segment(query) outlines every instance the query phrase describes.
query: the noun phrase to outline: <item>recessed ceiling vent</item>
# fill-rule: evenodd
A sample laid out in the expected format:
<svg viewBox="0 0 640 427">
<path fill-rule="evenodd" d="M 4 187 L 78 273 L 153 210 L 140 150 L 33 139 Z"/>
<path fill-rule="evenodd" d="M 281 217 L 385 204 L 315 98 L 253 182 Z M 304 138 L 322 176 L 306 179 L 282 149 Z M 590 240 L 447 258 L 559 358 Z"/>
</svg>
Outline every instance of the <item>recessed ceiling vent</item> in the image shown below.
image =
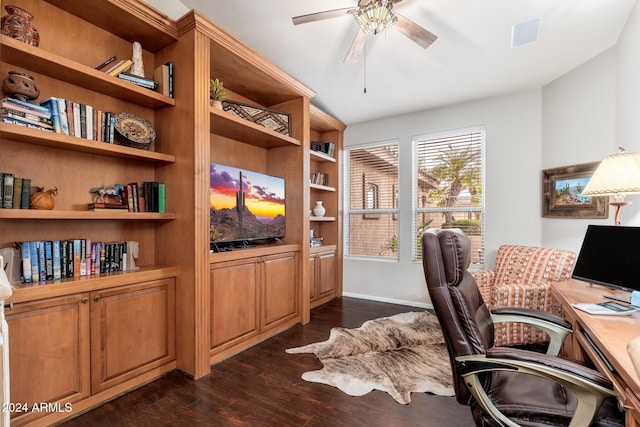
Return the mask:
<svg viewBox="0 0 640 427">
<path fill-rule="evenodd" d="M 525 22 L 519 24 L 513 25 L 512 30 L 512 47 L 516 48 L 515 47 L 530 43 L 537 41 L 538 35 L 539 30 L 540 18 L 539 18 Z"/>
</svg>

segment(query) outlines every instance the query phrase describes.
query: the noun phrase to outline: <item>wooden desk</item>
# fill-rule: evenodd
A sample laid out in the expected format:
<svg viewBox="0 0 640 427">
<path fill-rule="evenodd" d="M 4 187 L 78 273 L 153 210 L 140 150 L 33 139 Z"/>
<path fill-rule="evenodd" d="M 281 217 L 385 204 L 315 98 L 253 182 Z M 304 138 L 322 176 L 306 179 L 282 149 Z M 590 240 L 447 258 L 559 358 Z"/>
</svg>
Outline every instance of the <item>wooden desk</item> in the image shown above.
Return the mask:
<svg viewBox="0 0 640 427">
<path fill-rule="evenodd" d="M 626 408 L 626 426 L 640 426 L 640 379 L 627 352 L 627 344 L 634 338 L 640 336 L 640 310 L 629 316 L 614 316 L 592 315 L 574 308 L 571 304 L 579 302 L 599 302 L 607 300 L 602 294 L 622 293 L 597 285 L 593 285 L 579 281 L 572 281 L 552 283 L 553 312 L 562 316 L 572 324 L 574 333 L 564 342 L 562 354 L 567 357 L 592 363 L 600 371 L 610 378 L 620 402 Z M 586 334 L 590 336 L 602 355 L 597 352 L 587 339 Z M 606 361 L 610 364 L 613 370 L 608 367 Z"/>
</svg>

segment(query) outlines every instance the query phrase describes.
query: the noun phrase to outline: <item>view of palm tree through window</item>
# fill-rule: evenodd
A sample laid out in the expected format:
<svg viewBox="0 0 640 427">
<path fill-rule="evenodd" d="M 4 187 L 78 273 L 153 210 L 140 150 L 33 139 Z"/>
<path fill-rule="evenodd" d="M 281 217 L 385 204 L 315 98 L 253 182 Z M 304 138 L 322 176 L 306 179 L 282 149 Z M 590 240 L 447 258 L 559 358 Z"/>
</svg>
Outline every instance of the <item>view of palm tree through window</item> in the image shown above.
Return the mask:
<svg viewBox="0 0 640 427">
<path fill-rule="evenodd" d="M 349 256 L 359 256 L 398 259 L 400 245 L 411 245 L 414 262 L 421 259 L 420 237 L 426 228 L 461 228 L 472 240 L 472 264 L 482 266 L 484 262 L 484 235 L 483 231 L 484 199 L 483 195 L 484 129 L 474 129 L 435 135 L 424 135 L 413 139 L 413 148 L 414 169 L 412 242 L 401 242 L 399 238 L 399 200 L 400 196 L 398 151 L 400 147 L 397 141 L 374 144 L 347 149 L 345 153 L 348 201 L 345 240 L 345 253 Z"/>
<path fill-rule="evenodd" d="M 484 199 L 483 195 L 484 131 L 480 129 L 433 136 L 427 135 L 414 139 L 416 169 L 415 186 L 417 190 L 415 196 L 416 205 L 414 229 L 417 237 L 427 228 L 460 228 L 470 237 L 472 244 L 472 264 L 482 266 L 484 262 L 484 240 L 483 225 Z M 420 238 L 416 238 L 414 249 L 414 260 L 421 260 Z"/>
</svg>

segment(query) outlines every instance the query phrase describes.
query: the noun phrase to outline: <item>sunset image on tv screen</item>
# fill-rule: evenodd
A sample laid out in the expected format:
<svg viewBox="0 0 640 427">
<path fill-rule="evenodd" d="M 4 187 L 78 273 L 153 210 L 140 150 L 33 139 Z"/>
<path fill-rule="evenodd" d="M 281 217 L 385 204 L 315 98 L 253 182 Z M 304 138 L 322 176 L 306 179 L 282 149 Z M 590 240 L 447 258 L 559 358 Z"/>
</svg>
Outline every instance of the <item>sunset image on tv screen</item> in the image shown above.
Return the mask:
<svg viewBox="0 0 640 427">
<path fill-rule="evenodd" d="M 251 239 L 259 239 L 284 236 L 285 198 L 285 182 L 282 178 L 228 166 L 211 163 L 210 180 L 211 238 L 217 241 Z"/>
</svg>

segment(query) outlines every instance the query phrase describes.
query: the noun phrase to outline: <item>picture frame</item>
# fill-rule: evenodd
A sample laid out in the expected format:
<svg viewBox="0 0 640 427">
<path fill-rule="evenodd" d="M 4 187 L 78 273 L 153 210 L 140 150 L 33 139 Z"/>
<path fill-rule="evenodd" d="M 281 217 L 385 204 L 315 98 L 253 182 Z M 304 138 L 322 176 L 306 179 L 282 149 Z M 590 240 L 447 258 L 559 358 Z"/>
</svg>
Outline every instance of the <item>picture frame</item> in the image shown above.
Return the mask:
<svg viewBox="0 0 640 427">
<path fill-rule="evenodd" d="M 608 196 L 588 197 L 583 197 L 579 194 L 588 182 L 598 166 L 599 162 L 587 163 L 542 170 L 542 216 L 548 218 L 596 219 L 603 219 L 608 218 L 609 212 Z"/>
</svg>

